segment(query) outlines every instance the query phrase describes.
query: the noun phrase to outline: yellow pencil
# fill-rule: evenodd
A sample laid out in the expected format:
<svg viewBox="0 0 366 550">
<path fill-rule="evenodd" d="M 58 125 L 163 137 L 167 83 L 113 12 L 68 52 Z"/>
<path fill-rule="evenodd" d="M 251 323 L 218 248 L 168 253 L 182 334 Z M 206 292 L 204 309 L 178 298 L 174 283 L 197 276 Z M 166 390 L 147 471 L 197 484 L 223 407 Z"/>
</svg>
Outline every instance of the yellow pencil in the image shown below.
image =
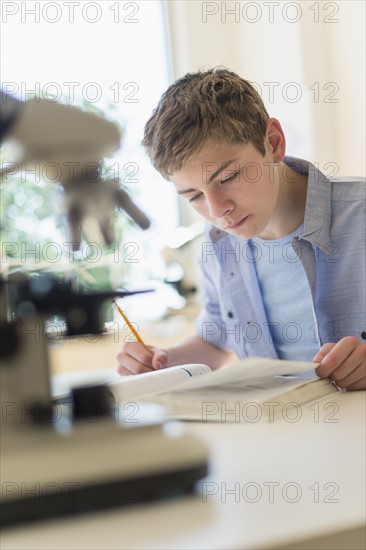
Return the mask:
<svg viewBox="0 0 366 550">
<path fill-rule="evenodd" d="M 127 325 L 139 343 L 141 343 L 150 354 L 152 353 L 151 349 L 146 345 L 140 336 L 131 323 L 127 317 L 115 301 L 114 299 L 112 302 L 115 307 L 124 320 Z"/>
</svg>

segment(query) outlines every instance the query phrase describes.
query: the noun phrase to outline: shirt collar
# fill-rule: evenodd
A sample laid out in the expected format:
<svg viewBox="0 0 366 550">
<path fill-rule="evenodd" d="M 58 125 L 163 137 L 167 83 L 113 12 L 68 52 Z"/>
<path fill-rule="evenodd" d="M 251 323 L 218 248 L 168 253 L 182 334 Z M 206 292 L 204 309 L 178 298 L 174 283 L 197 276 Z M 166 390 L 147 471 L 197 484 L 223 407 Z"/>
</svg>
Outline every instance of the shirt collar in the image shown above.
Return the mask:
<svg viewBox="0 0 366 550">
<path fill-rule="evenodd" d="M 329 253 L 331 210 L 331 181 L 314 165 L 307 161 L 293 157 L 285 157 L 284 162 L 297 172 L 308 176 L 308 183 L 303 232 L 298 238 L 306 240 L 313 244 L 315 244 L 326 253 Z"/>
</svg>

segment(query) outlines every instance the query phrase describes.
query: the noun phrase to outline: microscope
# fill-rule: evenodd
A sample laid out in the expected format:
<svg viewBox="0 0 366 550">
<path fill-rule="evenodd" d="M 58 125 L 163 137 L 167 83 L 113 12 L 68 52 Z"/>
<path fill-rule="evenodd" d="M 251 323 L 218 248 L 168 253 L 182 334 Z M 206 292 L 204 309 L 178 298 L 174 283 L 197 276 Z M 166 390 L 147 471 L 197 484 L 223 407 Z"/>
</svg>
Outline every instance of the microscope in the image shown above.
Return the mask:
<svg viewBox="0 0 366 550">
<path fill-rule="evenodd" d="M 103 330 L 101 307 L 106 300 L 135 293 L 120 290 L 99 292 L 77 292 L 70 283 L 62 283 L 47 275 L 40 274 L 28 278 L 20 276 L 0 280 L 0 313 L 1 461 L 1 526 L 8 527 L 25 522 L 70 515 L 179 495 L 192 492 L 198 480 L 207 475 L 207 451 L 197 439 L 184 434 L 177 423 L 166 424 L 159 413 L 146 404 L 134 403 L 139 412 L 133 423 L 128 422 L 128 409 L 116 403 L 107 385 L 92 385 L 74 388 L 66 403 L 55 403 L 51 398 L 48 344 L 45 327 L 50 316 L 59 315 L 65 320 L 65 335 L 100 334 Z M 120 136 L 114 125 L 105 119 L 69 106 L 34 99 L 23 104 L 2 93 L 1 102 L 4 116 L 1 122 L 1 134 L 18 140 L 22 148 L 22 158 L 17 164 L 20 170 L 39 168 L 45 163 L 53 164 L 58 173 L 58 181 L 63 186 L 69 227 L 74 250 L 80 246 L 82 220 L 92 215 L 99 225 L 104 244 L 113 243 L 111 218 L 116 207 L 125 211 L 129 217 L 143 229 L 149 228 L 149 220 L 115 181 L 103 181 L 99 168 L 100 159 L 119 148 Z M 8 166 L 1 172 L 11 171 Z"/>
</svg>

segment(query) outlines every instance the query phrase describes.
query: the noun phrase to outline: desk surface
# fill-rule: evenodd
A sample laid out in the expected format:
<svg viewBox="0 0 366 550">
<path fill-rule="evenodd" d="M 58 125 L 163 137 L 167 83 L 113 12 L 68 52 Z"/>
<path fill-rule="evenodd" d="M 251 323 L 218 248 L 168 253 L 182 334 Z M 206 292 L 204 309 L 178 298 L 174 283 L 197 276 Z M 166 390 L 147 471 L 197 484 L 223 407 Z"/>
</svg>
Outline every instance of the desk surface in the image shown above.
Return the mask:
<svg viewBox="0 0 366 550">
<path fill-rule="evenodd" d="M 1 537 L 1 549 L 8 549 L 202 549 L 337 548 L 364 548 L 362 525 L 365 520 L 365 445 L 366 392 L 350 392 L 334 394 L 312 406 L 305 405 L 297 422 L 284 421 L 232 424 L 185 423 L 183 429 L 206 443 L 210 458 L 210 473 L 200 484 L 196 495 L 178 499 L 116 509 L 63 520 L 56 520 L 4 530 Z M 322 536 L 334 533 L 333 542 L 319 542 Z"/>
</svg>

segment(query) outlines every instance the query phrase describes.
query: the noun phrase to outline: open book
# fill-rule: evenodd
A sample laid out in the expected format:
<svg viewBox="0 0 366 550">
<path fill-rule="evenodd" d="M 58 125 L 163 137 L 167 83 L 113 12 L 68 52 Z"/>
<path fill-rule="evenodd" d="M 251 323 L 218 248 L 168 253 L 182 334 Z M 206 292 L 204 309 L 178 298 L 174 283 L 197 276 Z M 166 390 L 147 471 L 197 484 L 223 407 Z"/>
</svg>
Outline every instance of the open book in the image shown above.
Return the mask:
<svg viewBox="0 0 366 550">
<path fill-rule="evenodd" d="M 109 380 L 110 388 L 117 402 L 122 403 L 141 401 L 160 404 L 166 407 L 169 418 L 186 420 L 226 422 L 255 422 L 262 418 L 273 419 L 288 414 L 293 416 L 301 405 L 319 399 L 339 390 L 329 379 L 318 379 L 314 372 L 314 364 L 305 362 L 277 360 L 256 357 L 243 360 L 213 371 L 206 365 L 198 364 L 182 365 L 135 376 L 125 376 Z"/>
</svg>

